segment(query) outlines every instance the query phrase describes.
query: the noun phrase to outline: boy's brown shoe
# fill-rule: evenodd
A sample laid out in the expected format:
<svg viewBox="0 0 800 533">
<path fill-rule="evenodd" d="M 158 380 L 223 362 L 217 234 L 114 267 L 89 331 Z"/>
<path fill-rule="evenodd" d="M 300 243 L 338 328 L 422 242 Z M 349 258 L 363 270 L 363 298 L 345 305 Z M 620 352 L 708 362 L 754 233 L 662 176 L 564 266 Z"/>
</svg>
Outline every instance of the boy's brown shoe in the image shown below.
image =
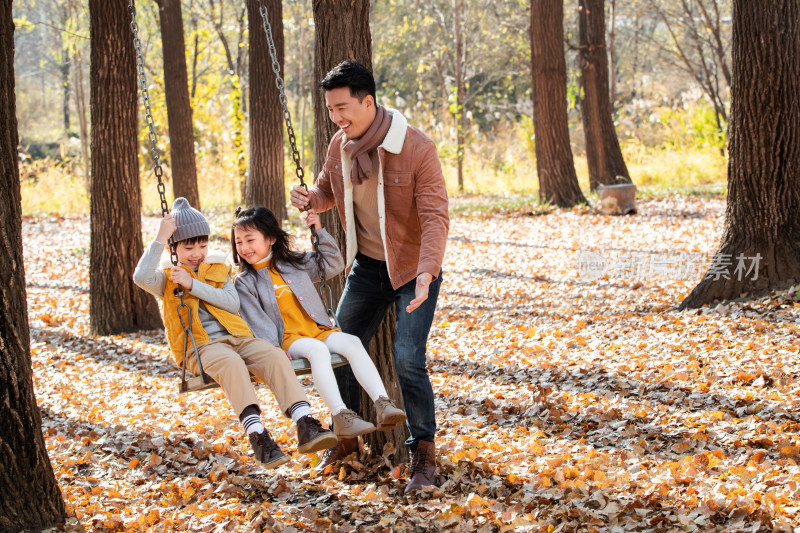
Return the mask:
<svg viewBox="0 0 800 533">
<path fill-rule="evenodd" d="M 377 425 L 378 430 L 385 431 L 393 430 L 394 426 L 405 421 L 407 417 L 403 411 L 396 407 L 392 400 L 384 396 L 380 396 L 375 402 Z"/>
<path fill-rule="evenodd" d="M 249 439 L 254 453 L 255 459 L 268 469 L 272 469 L 284 464 L 289 461 L 289 457 L 282 452 L 266 430 L 260 433 L 254 432 L 249 434 Z"/>
<path fill-rule="evenodd" d="M 298 452 L 303 453 L 314 453 L 318 451 L 335 447 L 338 443 L 338 439 L 334 433 L 330 430 L 322 427 L 319 421 L 309 415 L 301 417 L 297 422 L 298 448 Z"/>
</svg>

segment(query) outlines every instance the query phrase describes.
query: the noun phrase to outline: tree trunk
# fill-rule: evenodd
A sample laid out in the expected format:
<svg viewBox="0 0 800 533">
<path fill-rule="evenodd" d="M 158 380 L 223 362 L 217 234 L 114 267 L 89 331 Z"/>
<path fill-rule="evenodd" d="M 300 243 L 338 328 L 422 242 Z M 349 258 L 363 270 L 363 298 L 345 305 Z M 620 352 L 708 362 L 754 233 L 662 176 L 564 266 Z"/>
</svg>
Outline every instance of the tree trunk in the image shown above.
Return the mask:
<svg viewBox="0 0 800 533">
<path fill-rule="evenodd" d="M 579 0 L 579 59 L 583 89 L 583 97 L 581 101 L 581 113 L 586 141 L 586 150 L 591 190 L 595 190 L 598 185 L 609 185 L 619 183 L 632 183 L 623 158 L 610 111 L 608 80 L 608 64 L 605 43 L 604 0 Z"/>
<path fill-rule="evenodd" d="M 161 30 L 164 70 L 164 76 L 170 146 L 170 167 L 172 175 L 174 197 L 185 197 L 192 207 L 200 210 L 200 203 L 197 180 L 192 111 L 189 95 L 182 14 L 180 0 L 157 0 Z"/>
<path fill-rule="evenodd" d="M 194 7 L 194 1 L 190 0 L 188 9 L 191 15 L 190 25 L 194 39 L 192 51 L 192 69 L 190 93 L 190 101 L 195 97 L 198 79 L 199 42 L 198 21 L 197 12 Z"/>
<path fill-rule="evenodd" d="M 84 86 L 83 67 L 82 51 L 76 48 L 75 57 L 76 64 L 73 70 L 75 79 L 74 85 L 75 91 L 76 111 L 78 116 L 79 130 L 81 146 L 81 157 L 84 169 L 84 184 L 87 192 L 90 192 L 91 180 L 91 173 L 89 139 L 89 128 L 86 113 L 86 103 Z"/>
<path fill-rule="evenodd" d="M 733 4 L 733 25 L 732 46 L 733 68 L 728 176 L 728 199 L 725 222 L 721 243 L 710 268 L 703 279 L 680 305 L 680 309 L 700 306 L 714 301 L 739 297 L 744 293 L 755 295 L 794 284 L 800 280 L 800 173 L 800 108 L 796 105 L 800 97 L 800 0 L 783 0 L 767 3 L 755 3 L 748 0 L 735 0 Z"/>
<path fill-rule="evenodd" d="M 2 289 L 0 311 L 0 485 L 2 492 L 0 499 L 0 530 L 40 529 L 65 521 L 65 505 L 50 463 L 41 429 L 41 415 L 34 396 L 30 351 L 30 342 L 26 298 L 21 219 L 21 200 L 17 153 L 18 139 L 16 115 L 14 65 L 14 29 L 11 0 L 0 0 L 0 285 Z"/>
<path fill-rule="evenodd" d="M 587 202 L 578 183 L 573 161 L 568 130 L 566 86 L 566 65 L 563 47 L 563 2 L 559 0 L 531 0 L 531 25 L 533 114 L 539 193 L 541 200 L 552 203 L 560 207 L 568 207 Z"/>
<path fill-rule="evenodd" d="M 319 86 L 319 82 L 329 70 L 345 59 L 355 60 L 371 69 L 371 36 L 369 28 L 369 0 L 313 0 L 315 31 L 314 88 L 313 92 L 315 139 L 315 175 L 322 169 L 330 140 L 338 127 L 329 119 L 323 93 Z M 393 345 L 395 333 L 393 308 L 391 308 L 371 343 L 368 350 L 382 377 L 388 392 L 395 398 L 399 398 L 396 376 L 393 370 Z M 391 442 L 396 449 L 395 461 L 406 461 L 408 451 L 403 443 L 408 430 L 404 427 L 382 436 L 379 431 L 368 435 L 364 438 L 374 454 L 381 454 L 385 442 Z M 322 214 L 323 225 L 336 239 L 344 253 L 345 239 L 335 209 Z M 344 282 L 344 276 L 339 276 L 331 283 L 336 301 L 340 297 Z M 362 390 L 362 412 L 366 414 L 373 404 Z"/>
<path fill-rule="evenodd" d="M 259 9 L 260 0 L 247 0 L 249 27 L 249 47 L 250 53 L 249 70 L 250 88 L 249 95 L 250 109 L 249 132 L 250 136 L 249 167 L 245 190 L 244 201 L 247 206 L 263 206 L 269 208 L 280 221 L 286 217 L 286 204 L 284 184 L 283 123 L 283 111 L 275 81 L 275 76 Z M 267 10 L 276 52 L 283 77 L 284 55 L 284 41 L 283 37 L 282 8 L 280 0 L 268 0 L 263 3 Z"/>
<path fill-rule="evenodd" d="M 330 140 L 338 128 L 329 118 L 323 92 L 318 85 L 328 71 L 345 59 L 351 59 L 357 61 L 371 69 L 371 35 L 369 29 L 369 2 L 365 0 L 313 0 L 312 6 L 315 26 L 314 72 L 312 95 L 314 113 L 314 175 L 318 175 L 322 169 Z M 335 207 L 321 215 L 323 225 L 336 239 L 344 254 L 345 238 Z M 337 301 L 344 287 L 344 275 L 330 281 L 334 291 L 334 296 Z"/>
<path fill-rule="evenodd" d="M 615 29 L 616 23 L 616 0 L 610 0 L 610 22 L 608 36 L 609 48 L 609 52 L 608 56 L 609 60 L 610 81 L 609 100 L 609 113 L 614 117 L 614 107 L 616 99 L 616 66 L 617 62 L 616 53 L 616 33 Z"/>
<path fill-rule="evenodd" d="M 389 397 L 393 399 L 398 408 L 404 409 L 403 398 L 393 361 L 394 343 L 396 328 L 396 317 L 393 306 L 390 306 L 389 311 L 369 345 L 368 351 L 383 381 Z M 391 431 L 377 431 L 367 435 L 364 440 L 370 447 L 373 455 L 380 455 L 387 443 L 391 443 L 395 451 L 394 460 L 395 464 L 408 461 L 408 448 L 403 444 L 410 435 L 406 424 L 399 424 Z M 376 420 L 376 414 L 374 403 L 362 388 L 361 397 L 361 408 L 364 420 Z"/>
<path fill-rule="evenodd" d="M 224 8 L 227 2 L 220 2 L 219 16 L 217 20 L 215 0 L 208 0 L 210 11 L 209 15 L 214 19 L 212 23 L 225 52 L 231 86 L 231 92 L 229 98 L 231 103 L 230 116 L 232 124 L 232 139 L 234 147 L 236 166 L 239 179 L 239 186 L 242 197 L 244 199 L 247 171 L 247 161 L 243 134 L 245 118 L 243 86 L 242 82 L 245 56 L 244 47 L 246 4 L 238 4 L 243 8 L 237 17 L 239 31 L 235 49 L 236 54 L 235 60 L 223 28 L 226 23 Z"/>
<path fill-rule="evenodd" d="M 60 66 L 62 90 L 63 91 L 62 104 L 64 136 L 66 140 L 69 137 L 70 123 L 70 108 L 69 104 L 70 98 L 70 74 L 71 62 L 68 49 L 62 49 L 62 63 Z"/>
<path fill-rule="evenodd" d="M 90 210 L 91 221 L 90 282 L 90 320 L 93 333 L 103 335 L 162 327 L 155 300 L 134 285 L 132 275 L 143 249 L 141 230 L 141 197 L 139 183 L 137 151 L 137 103 L 135 62 L 127 0 L 90 0 L 91 73 L 90 80 L 92 176 Z"/>
<path fill-rule="evenodd" d="M 462 9 L 460 2 L 457 0 L 453 0 L 452 4 L 453 16 L 453 37 L 455 45 L 455 59 L 456 97 L 454 119 L 455 117 L 457 147 L 456 153 L 457 161 L 457 181 L 459 194 L 464 192 L 464 184 L 463 167 L 465 152 L 465 118 L 464 109 L 465 91 L 464 46 L 460 17 Z"/>
</svg>

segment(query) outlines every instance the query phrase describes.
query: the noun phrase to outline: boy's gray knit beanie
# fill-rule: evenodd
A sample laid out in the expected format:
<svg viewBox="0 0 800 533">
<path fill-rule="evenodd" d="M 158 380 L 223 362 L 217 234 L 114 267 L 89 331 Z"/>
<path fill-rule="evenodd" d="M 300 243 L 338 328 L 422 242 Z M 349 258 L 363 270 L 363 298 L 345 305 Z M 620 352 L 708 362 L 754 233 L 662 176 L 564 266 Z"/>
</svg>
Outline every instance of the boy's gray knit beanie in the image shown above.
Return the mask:
<svg viewBox="0 0 800 533">
<path fill-rule="evenodd" d="M 191 207 L 185 198 L 179 197 L 173 203 L 171 215 L 175 221 L 177 228 L 170 239 L 170 243 L 176 243 L 190 238 L 210 235 L 210 227 L 205 217 L 197 210 Z"/>
</svg>

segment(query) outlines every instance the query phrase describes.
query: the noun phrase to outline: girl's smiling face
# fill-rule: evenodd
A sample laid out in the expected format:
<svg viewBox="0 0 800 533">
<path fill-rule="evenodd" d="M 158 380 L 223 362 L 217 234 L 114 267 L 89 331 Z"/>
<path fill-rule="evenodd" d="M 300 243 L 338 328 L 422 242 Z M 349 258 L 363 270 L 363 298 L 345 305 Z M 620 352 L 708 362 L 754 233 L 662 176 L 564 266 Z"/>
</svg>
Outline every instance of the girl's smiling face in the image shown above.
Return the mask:
<svg viewBox="0 0 800 533">
<path fill-rule="evenodd" d="M 271 253 L 275 239 L 266 237 L 254 227 L 235 227 L 234 232 L 235 242 L 237 254 L 251 265 L 259 263 L 268 258 Z"/>
</svg>

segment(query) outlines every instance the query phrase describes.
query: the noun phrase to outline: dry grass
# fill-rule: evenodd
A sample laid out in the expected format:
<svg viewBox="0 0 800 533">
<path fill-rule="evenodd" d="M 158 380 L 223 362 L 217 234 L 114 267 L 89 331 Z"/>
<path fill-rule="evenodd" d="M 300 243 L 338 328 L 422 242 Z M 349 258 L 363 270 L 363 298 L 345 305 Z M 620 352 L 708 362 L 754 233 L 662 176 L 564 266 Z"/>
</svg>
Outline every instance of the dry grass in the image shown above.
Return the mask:
<svg viewBox="0 0 800 533">
<path fill-rule="evenodd" d="M 509 204 L 536 204 L 538 195 L 538 182 L 532 142 L 524 123 L 495 134 L 472 139 L 464 160 L 464 193 L 459 195 L 454 154 L 447 138 L 437 138 L 448 190 L 452 197 L 460 197 L 471 203 L 471 199 L 491 210 Z M 680 147 L 676 145 L 646 146 L 635 140 L 623 142 L 623 151 L 630 173 L 642 196 L 656 197 L 674 193 L 691 195 L 698 194 L 724 195 L 726 191 L 727 158 L 716 149 L 704 147 Z M 60 164 L 50 160 L 21 163 L 22 205 L 24 215 L 49 214 L 73 215 L 89 213 L 89 202 L 80 167 L 70 164 Z M 202 208 L 229 210 L 241 202 L 241 184 L 232 155 L 206 153 L 198 155 L 198 178 Z M 141 164 L 143 212 L 157 213 L 160 205 L 154 176 L 146 164 Z M 588 169 L 584 153 L 578 153 L 573 157 L 579 182 L 592 204 L 594 198 L 588 194 Z M 285 167 L 286 192 L 297 183 L 292 162 L 287 159 Z M 169 168 L 165 166 L 168 196 L 172 198 Z"/>
</svg>

